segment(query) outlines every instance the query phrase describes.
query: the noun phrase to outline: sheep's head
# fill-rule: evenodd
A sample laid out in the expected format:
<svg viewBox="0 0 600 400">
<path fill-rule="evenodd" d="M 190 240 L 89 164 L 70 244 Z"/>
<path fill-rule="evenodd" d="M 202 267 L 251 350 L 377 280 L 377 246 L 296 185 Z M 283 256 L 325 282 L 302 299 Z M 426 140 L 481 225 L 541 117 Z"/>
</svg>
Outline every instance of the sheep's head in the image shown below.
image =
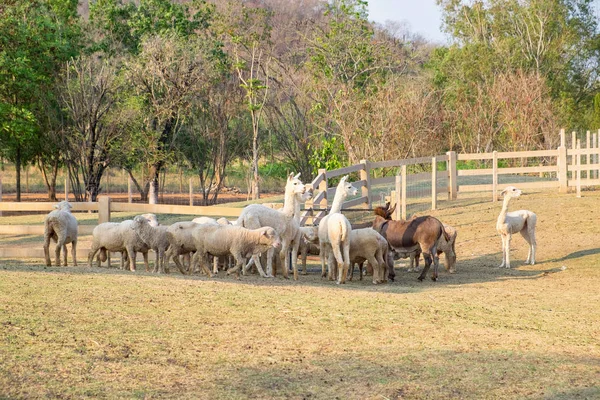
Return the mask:
<svg viewBox="0 0 600 400">
<path fill-rule="evenodd" d="M 139 215 L 135 217 L 134 216 L 133 222 L 131 225 L 131 229 L 135 230 L 139 230 L 140 229 L 145 225 L 151 224 L 150 223 L 147 218 L 144 217 L 144 215 Z"/>
<path fill-rule="evenodd" d="M 346 176 L 342 177 L 337 187 L 337 190 L 343 191 L 347 196 L 352 196 L 356 195 L 358 190 L 349 182 L 347 182 L 348 176 L 349 175 L 344 175 Z"/>
<path fill-rule="evenodd" d="M 299 178 L 300 174 L 295 175 L 291 172 L 288 177 L 285 190 L 287 192 L 285 193 L 290 192 L 294 194 L 301 194 L 305 193 L 305 185 L 301 182 Z"/>
<path fill-rule="evenodd" d="M 146 214 L 142 214 L 141 217 L 145 218 L 149 223 L 151 226 L 156 227 L 159 225 L 156 214 L 148 213 Z"/>
<path fill-rule="evenodd" d="M 303 203 L 304 202 L 311 199 L 313 197 L 314 191 L 311 185 L 305 185 L 305 191 L 300 195 L 300 199 Z"/>
<path fill-rule="evenodd" d="M 271 227 L 260 228 L 260 236 L 259 243 L 267 247 L 272 247 L 277 248 L 281 246 L 281 241 L 279 236 L 275 230 Z"/>
<path fill-rule="evenodd" d="M 67 201 L 66 200 L 60 202 L 55 205 L 54 206 L 55 209 L 66 211 L 70 211 L 72 209 L 72 205 Z"/>
<path fill-rule="evenodd" d="M 301 228 L 302 230 L 302 234 L 306 241 L 313 243 L 317 242 L 318 240 L 318 227 L 314 226 L 308 226 Z"/>
<path fill-rule="evenodd" d="M 516 198 L 520 196 L 521 196 L 522 192 L 521 190 L 513 186 L 507 186 L 501 193 L 502 195 L 506 197 Z"/>
</svg>

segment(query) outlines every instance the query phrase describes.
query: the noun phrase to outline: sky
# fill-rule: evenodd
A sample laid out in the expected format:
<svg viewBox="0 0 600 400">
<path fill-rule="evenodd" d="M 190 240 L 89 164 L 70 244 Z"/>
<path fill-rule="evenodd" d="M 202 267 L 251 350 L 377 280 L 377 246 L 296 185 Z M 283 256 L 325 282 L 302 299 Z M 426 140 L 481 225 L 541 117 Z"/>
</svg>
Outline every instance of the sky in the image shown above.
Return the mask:
<svg viewBox="0 0 600 400">
<path fill-rule="evenodd" d="M 410 32 L 419 34 L 432 41 L 442 43 L 446 43 L 448 40 L 445 34 L 441 32 L 441 10 L 434 0 L 368 0 L 369 8 L 369 19 L 379 23 L 383 23 L 389 20 L 407 24 Z"/>
</svg>

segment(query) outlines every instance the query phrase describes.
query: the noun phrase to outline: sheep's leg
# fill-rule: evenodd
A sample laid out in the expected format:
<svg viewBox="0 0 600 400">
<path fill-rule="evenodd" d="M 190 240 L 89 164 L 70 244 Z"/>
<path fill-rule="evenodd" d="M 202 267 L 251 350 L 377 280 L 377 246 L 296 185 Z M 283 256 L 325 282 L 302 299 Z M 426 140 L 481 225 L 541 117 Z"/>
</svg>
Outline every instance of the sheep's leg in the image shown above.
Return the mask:
<svg viewBox="0 0 600 400">
<path fill-rule="evenodd" d="M 307 269 L 306 265 L 308 249 L 308 245 L 307 244 L 303 244 L 301 248 L 302 269 L 302 275 L 307 275 Z"/>
<path fill-rule="evenodd" d="M 208 252 L 201 258 L 202 263 L 201 268 L 202 266 L 202 270 L 209 278 L 213 278 L 214 276 L 211 272 L 209 266 L 210 265 Z M 213 256 L 217 261 L 218 263 L 218 258 L 217 256 Z"/>
<path fill-rule="evenodd" d="M 379 284 L 383 282 L 381 270 L 381 266 L 375 256 L 376 255 L 370 255 L 367 260 L 369 264 L 373 266 L 373 270 L 372 283 L 375 284 Z"/>
<path fill-rule="evenodd" d="M 220 258 L 216 256 L 214 257 L 213 258 L 213 272 L 214 274 L 218 274 L 219 259 Z"/>
<path fill-rule="evenodd" d="M 46 264 L 46 266 L 51 266 L 51 261 L 49 253 L 49 248 L 51 237 L 51 232 L 45 232 L 44 237 L 44 247 L 43 245 Z M 91 262 L 90 265 L 91 267 Z"/>
<path fill-rule="evenodd" d="M 149 272 L 149 266 L 148 251 L 144 252 L 142 252 L 145 266 L 146 272 Z"/>
<path fill-rule="evenodd" d="M 77 244 L 77 240 L 73 240 L 71 244 L 71 250 L 73 263 L 74 267 L 77 267 L 76 250 Z"/>
<path fill-rule="evenodd" d="M 98 248 L 95 248 L 93 245 L 88 255 L 88 267 L 91 268 L 92 268 L 92 261 L 97 252 L 101 249 Z M 100 267 L 100 260 L 98 255 L 97 266 L 98 267 Z"/>
<path fill-rule="evenodd" d="M 171 247 L 167 250 L 166 259 L 166 264 L 167 269 L 171 258 L 172 258 L 177 267 L 180 272 L 185 276 L 186 272 L 181 263 L 179 259 L 179 253 Z"/>
<path fill-rule="evenodd" d="M 328 270 L 327 274 L 328 280 L 333 281 L 337 275 L 338 266 L 337 263 L 334 253 L 331 249 L 328 249 L 328 260 L 327 264 Z"/>
<path fill-rule="evenodd" d="M 67 248 L 66 244 L 63 244 L 62 248 L 63 262 L 63 266 L 68 266 L 67 257 Z"/>
<path fill-rule="evenodd" d="M 325 245 L 322 243 L 320 243 L 320 250 L 319 254 L 321 263 L 322 271 L 322 278 L 325 278 L 327 275 L 325 265 L 325 256 L 326 258 Z"/>
<path fill-rule="evenodd" d="M 126 249 L 129 260 L 129 268 L 132 272 L 136 271 L 136 252 L 134 251 L 133 246 L 127 246 Z"/>
<path fill-rule="evenodd" d="M 348 276 L 348 280 L 351 281 L 353 280 L 354 267 L 355 263 L 350 263 L 349 267 Z M 360 267 L 358 268 L 362 269 L 362 263 L 360 263 Z"/>
</svg>

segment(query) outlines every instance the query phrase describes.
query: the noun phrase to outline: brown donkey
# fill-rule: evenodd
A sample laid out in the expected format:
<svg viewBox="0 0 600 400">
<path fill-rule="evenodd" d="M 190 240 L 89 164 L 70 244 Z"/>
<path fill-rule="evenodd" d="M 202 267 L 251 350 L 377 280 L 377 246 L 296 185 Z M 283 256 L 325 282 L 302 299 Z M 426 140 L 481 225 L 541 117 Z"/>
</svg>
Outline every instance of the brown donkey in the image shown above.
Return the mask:
<svg viewBox="0 0 600 400">
<path fill-rule="evenodd" d="M 376 207 L 374 211 L 376 216 L 372 226 L 377 231 L 385 238 L 393 249 L 399 251 L 411 251 L 416 249 L 420 246 L 422 252 L 425 260 L 425 266 L 422 272 L 418 278 L 421 282 L 425 277 L 432 263 L 434 264 L 434 268 L 431 279 L 436 282 L 438 275 L 437 243 L 442 234 L 449 241 L 449 236 L 445 231 L 441 222 L 436 218 L 429 216 L 417 217 L 407 221 L 403 220 L 390 220 L 396 206 L 389 210 L 389 203 L 384 207 Z M 393 276 L 389 277 L 393 280 Z"/>
</svg>

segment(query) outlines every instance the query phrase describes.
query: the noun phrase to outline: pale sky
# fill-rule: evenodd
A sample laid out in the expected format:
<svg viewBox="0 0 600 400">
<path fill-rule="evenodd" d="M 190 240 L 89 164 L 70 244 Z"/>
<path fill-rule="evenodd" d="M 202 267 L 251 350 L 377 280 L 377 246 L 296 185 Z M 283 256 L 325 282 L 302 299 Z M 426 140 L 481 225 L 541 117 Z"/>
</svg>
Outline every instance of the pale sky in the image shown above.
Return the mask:
<svg viewBox="0 0 600 400">
<path fill-rule="evenodd" d="M 407 24 L 410 32 L 420 34 L 429 40 L 445 44 L 448 40 L 443 32 L 441 32 L 441 10 L 434 0 L 368 0 L 369 8 L 369 19 L 379 23 L 383 23 L 387 20 L 395 21 Z"/>
</svg>

